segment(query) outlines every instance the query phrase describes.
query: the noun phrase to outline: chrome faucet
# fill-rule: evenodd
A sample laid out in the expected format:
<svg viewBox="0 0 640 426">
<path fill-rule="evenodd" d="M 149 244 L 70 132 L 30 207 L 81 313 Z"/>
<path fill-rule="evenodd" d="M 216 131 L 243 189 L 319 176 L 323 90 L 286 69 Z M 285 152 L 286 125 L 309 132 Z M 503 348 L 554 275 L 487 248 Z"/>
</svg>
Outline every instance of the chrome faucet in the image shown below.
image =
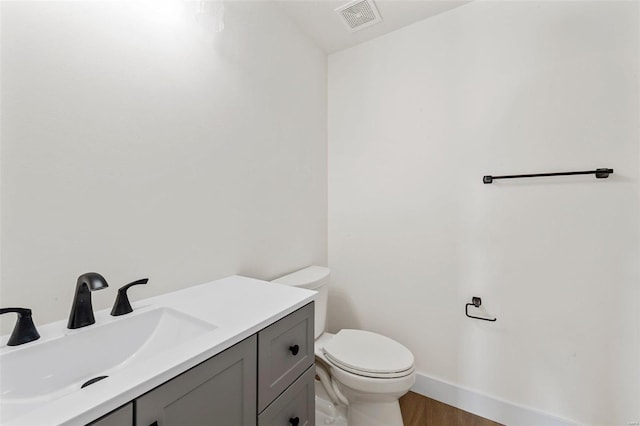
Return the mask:
<svg viewBox="0 0 640 426">
<path fill-rule="evenodd" d="M 98 290 L 108 287 L 106 280 L 98 273 L 91 272 L 80 275 L 78 278 L 74 298 L 69 318 L 68 325 L 68 329 L 75 329 L 90 325 L 95 323 L 91 297 L 91 291 Z"/>
</svg>

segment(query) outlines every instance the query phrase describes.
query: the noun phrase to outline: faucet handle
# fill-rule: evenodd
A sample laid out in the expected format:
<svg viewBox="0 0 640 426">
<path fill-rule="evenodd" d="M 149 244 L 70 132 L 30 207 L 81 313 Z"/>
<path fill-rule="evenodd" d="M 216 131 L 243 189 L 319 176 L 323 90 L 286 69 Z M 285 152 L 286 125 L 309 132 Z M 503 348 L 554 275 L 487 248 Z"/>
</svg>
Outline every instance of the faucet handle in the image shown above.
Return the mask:
<svg viewBox="0 0 640 426">
<path fill-rule="evenodd" d="M 18 318 L 12 333 L 7 343 L 8 346 L 15 346 L 34 341 L 40 338 L 40 336 L 32 320 L 32 310 L 25 308 L 18 308 L 13 307 L 9 308 L 4 308 L 0 309 L 0 314 L 11 313 L 17 313 Z"/>
<path fill-rule="evenodd" d="M 118 293 L 113 307 L 111 311 L 111 316 L 118 316 L 123 315 L 129 313 L 133 311 L 130 302 L 128 298 L 127 291 L 130 287 L 137 285 L 145 284 L 148 282 L 148 278 L 144 278 L 130 283 L 118 289 Z"/>
</svg>

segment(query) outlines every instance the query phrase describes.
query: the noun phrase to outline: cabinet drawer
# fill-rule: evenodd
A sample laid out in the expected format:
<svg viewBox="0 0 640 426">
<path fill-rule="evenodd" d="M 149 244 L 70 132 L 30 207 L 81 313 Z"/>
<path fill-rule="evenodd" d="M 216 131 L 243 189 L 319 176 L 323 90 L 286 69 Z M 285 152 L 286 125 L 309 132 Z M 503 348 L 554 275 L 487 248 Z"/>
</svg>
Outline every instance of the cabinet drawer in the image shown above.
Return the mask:
<svg viewBox="0 0 640 426">
<path fill-rule="evenodd" d="M 314 304 L 310 303 L 268 327 L 258 333 L 258 412 L 262 411 L 314 362 Z"/>
<path fill-rule="evenodd" d="M 312 366 L 300 377 L 281 395 L 259 415 L 258 422 L 258 426 L 315 426 L 315 399 L 314 390 L 315 368 Z"/>
</svg>

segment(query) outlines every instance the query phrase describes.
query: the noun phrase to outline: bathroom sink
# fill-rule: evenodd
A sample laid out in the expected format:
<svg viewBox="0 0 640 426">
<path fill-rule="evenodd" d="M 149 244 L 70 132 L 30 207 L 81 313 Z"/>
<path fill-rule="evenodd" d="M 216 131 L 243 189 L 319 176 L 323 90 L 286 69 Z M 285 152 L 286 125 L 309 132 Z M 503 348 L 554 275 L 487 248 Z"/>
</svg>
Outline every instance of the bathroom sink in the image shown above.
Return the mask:
<svg viewBox="0 0 640 426">
<path fill-rule="evenodd" d="M 26 412 L 42 404 L 81 390 L 82 385 L 100 376 L 112 376 L 143 363 L 158 354 L 216 329 L 214 325 L 170 308 L 158 308 L 128 316 L 106 319 L 106 323 L 94 325 L 76 330 L 67 330 L 65 334 L 58 337 L 17 347 L 0 354 L 0 416 L 2 421 Z"/>
</svg>

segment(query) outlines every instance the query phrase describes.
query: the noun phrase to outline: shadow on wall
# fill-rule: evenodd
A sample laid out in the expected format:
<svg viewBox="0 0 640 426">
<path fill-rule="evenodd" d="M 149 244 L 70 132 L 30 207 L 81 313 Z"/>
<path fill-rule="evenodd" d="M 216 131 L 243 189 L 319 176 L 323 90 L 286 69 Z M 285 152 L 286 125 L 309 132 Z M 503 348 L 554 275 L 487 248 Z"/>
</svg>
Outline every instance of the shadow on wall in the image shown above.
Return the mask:
<svg viewBox="0 0 640 426">
<path fill-rule="evenodd" d="M 347 293 L 336 290 L 330 288 L 328 298 L 327 331 L 333 333 L 345 328 L 362 329 L 362 325 L 356 314 L 354 307 L 355 305 Z"/>
</svg>

